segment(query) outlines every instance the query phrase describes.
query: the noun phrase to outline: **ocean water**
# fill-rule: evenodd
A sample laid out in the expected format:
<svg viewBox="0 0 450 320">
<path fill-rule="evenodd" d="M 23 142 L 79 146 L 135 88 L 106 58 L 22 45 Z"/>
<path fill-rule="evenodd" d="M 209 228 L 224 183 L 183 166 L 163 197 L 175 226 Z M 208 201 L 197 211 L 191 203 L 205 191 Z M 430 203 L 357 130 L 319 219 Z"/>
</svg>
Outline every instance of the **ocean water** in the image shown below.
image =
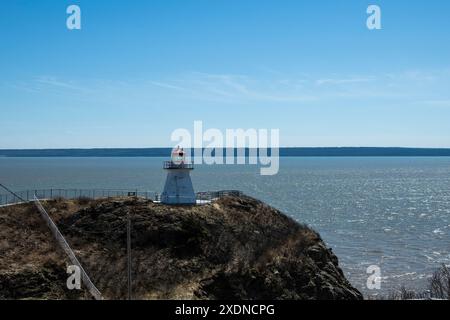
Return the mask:
<svg viewBox="0 0 450 320">
<path fill-rule="evenodd" d="M 400 158 L 364 157 L 328 158 L 281 158 L 279 174 L 272 176 L 259 176 L 259 167 L 254 165 L 241 165 L 197 166 L 191 175 L 196 191 L 237 189 L 266 202 L 284 212 L 298 221 L 307 224 L 317 230 L 339 258 L 340 264 L 350 282 L 366 295 L 385 294 L 402 286 L 418 289 L 424 288 L 431 274 L 442 264 L 450 264 L 450 158 Z M 160 192 L 164 183 L 165 175 L 162 166 L 163 158 L 0 158 L 0 182 L 15 190 L 57 188 L 137 189 Z M 381 271 L 381 289 L 367 289 L 367 268 L 372 265 L 379 266 Z"/>
</svg>

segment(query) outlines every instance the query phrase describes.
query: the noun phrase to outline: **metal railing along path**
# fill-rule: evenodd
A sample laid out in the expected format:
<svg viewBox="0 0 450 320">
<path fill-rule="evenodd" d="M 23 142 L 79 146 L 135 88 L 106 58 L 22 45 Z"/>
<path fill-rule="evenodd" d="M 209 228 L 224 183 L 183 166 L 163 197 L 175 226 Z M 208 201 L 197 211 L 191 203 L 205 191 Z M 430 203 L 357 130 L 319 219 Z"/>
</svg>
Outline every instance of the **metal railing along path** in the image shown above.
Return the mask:
<svg viewBox="0 0 450 320">
<path fill-rule="evenodd" d="M 134 189 L 69 189 L 54 188 L 50 189 L 35 189 L 5 193 L 6 194 L 0 194 L 0 207 L 3 206 L 27 202 L 34 201 L 33 196 L 36 195 L 40 199 L 52 200 L 60 198 L 67 199 L 78 199 L 83 198 L 96 199 L 118 197 L 136 196 L 150 200 L 155 200 L 157 196 L 157 193 L 150 191 L 142 191 Z"/>
<path fill-rule="evenodd" d="M 54 188 L 52 189 L 40 189 L 30 190 L 11 192 L 7 194 L 0 194 L 0 207 L 2 207 L 34 201 L 34 195 L 41 200 L 52 200 L 61 198 L 64 199 L 78 199 L 82 198 L 93 199 L 100 199 L 116 197 L 137 197 L 154 201 L 161 201 L 161 194 L 151 191 L 142 191 L 135 189 L 62 189 Z M 212 201 L 225 196 L 242 196 L 243 192 L 236 190 L 224 190 L 220 191 L 216 191 L 196 192 L 196 200 L 203 201 Z"/>
<path fill-rule="evenodd" d="M 61 248 L 62 248 L 69 258 L 72 264 L 78 266 L 81 272 L 81 279 L 86 287 L 94 298 L 97 300 L 104 300 L 100 292 L 93 283 L 89 277 L 66 240 L 59 230 L 58 228 L 42 205 L 38 198 L 34 195 L 34 202 L 40 213 L 42 217 L 45 221 L 50 229 L 53 235 Z"/>
</svg>

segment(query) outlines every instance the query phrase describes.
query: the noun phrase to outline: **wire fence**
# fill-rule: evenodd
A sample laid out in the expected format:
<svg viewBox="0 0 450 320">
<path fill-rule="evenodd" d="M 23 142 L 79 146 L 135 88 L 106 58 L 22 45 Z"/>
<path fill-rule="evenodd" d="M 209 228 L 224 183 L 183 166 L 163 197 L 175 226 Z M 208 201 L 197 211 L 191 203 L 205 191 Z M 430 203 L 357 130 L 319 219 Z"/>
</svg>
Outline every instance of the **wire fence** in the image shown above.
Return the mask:
<svg viewBox="0 0 450 320">
<path fill-rule="evenodd" d="M 237 196 L 239 197 L 243 195 L 243 192 L 242 192 L 238 190 L 222 190 L 220 191 L 212 191 L 200 192 L 196 193 L 196 199 L 199 200 L 207 201 L 211 201 L 222 198 L 222 197 L 231 196 Z"/>
<path fill-rule="evenodd" d="M 8 193 L 0 194 L 0 206 L 16 204 L 24 202 L 23 200 L 30 201 L 34 201 L 34 194 L 40 199 L 52 200 L 61 198 L 66 199 L 78 199 L 83 198 L 96 199 L 118 197 L 138 197 L 150 200 L 155 201 L 158 196 L 157 193 L 150 191 L 140 191 L 136 189 L 61 189 L 53 189 L 41 189 L 18 191 L 13 193 Z"/>
<path fill-rule="evenodd" d="M 94 200 L 98 199 L 118 197 L 137 197 L 153 201 L 161 201 L 161 194 L 151 191 L 141 191 L 137 189 L 57 189 L 53 188 L 51 189 L 40 189 L 19 191 L 12 193 L 8 193 L 0 194 L 0 206 L 12 205 L 30 201 L 34 201 L 34 195 L 41 200 L 68 199 L 80 199 L 85 198 Z M 209 191 L 196 193 L 196 199 L 198 203 L 205 203 L 227 196 L 242 196 L 243 192 L 236 190 L 223 190 L 219 191 Z"/>
<path fill-rule="evenodd" d="M 96 300 L 103 300 L 102 296 L 100 292 L 97 288 L 92 282 L 79 261 L 73 251 L 64 237 L 61 233 L 58 228 L 49 215 L 36 196 L 33 196 L 34 202 L 40 213 L 42 217 L 46 222 L 56 240 L 60 246 L 68 256 L 72 264 L 78 266 L 81 272 L 81 280 L 85 286 Z"/>
</svg>

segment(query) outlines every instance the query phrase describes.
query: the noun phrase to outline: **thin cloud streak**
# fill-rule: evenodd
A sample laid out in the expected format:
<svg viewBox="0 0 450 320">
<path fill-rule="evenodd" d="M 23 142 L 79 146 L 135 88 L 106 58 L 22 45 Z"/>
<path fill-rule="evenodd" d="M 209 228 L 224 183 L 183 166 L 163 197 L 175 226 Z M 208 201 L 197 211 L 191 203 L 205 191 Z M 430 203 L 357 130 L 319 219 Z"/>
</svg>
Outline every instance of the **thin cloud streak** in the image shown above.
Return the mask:
<svg viewBox="0 0 450 320">
<path fill-rule="evenodd" d="M 407 103 L 420 102 L 428 106 L 448 106 L 450 97 L 446 89 L 450 82 L 450 74 L 443 72 L 406 71 L 398 74 L 384 74 L 365 76 L 356 75 L 350 76 L 313 77 L 303 74 L 298 78 L 279 75 L 274 77 L 273 73 L 266 78 L 247 75 L 194 72 L 159 79 L 133 80 L 113 80 L 91 79 L 84 82 L 57 78 L 53 76 L 39 76 L 27 82 L 23 81 L 9 84 L 10 88 L 20 91 L 25 91 L 29 94 L 46 95 L 58 94 L 88 102 L 127 103 L 128 99 L 136 103 L 159 99 L 167 102 L 186 99 L 209 102 L 228 103 L 290 103 L 322 103 L 328 105 L 354 100 L 363 101 L 367 99 L 384 101 L 389 99 Z"/>
</svg>

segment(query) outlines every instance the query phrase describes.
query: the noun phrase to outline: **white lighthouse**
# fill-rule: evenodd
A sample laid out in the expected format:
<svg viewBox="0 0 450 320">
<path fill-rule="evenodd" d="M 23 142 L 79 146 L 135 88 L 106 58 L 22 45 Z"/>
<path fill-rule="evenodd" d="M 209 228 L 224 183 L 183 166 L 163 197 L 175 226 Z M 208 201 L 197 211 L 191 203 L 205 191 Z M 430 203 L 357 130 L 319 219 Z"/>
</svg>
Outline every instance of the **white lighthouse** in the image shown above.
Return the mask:
<svg viewBox="0 0 450 320">
<path fill-rule="evenodd" d="M 190 171 L 193 170 L 193 163 L 187 163 L 184 150 L 178 147 L 172 151 L 172 152 L 170 161 L 164 161 L 164 168 L 167 172 L 167 175 L 163 193 L 161 195 L 161 202 L 167 204 L 196 204 L 196 197 L 190 176 Z"/>
</svg>

